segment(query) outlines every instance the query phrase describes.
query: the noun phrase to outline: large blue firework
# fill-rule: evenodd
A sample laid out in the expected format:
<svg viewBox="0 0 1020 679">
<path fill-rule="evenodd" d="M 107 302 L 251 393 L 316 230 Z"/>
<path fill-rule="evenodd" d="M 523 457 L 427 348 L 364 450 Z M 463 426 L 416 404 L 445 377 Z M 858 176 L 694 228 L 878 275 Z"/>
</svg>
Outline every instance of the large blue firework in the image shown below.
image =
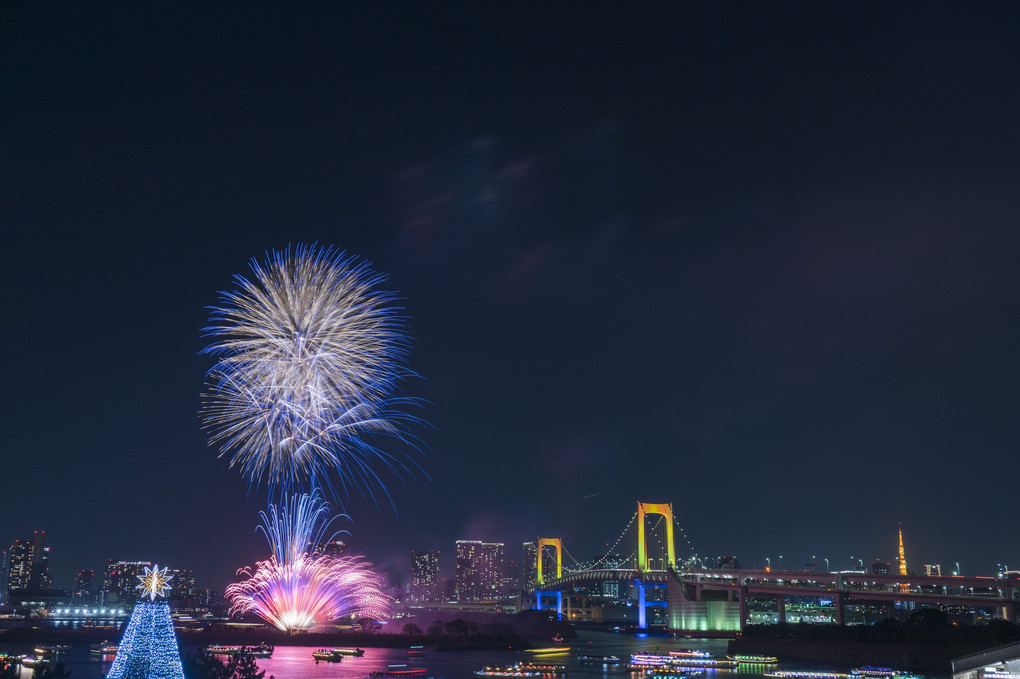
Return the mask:
<svg viewBox="0 0 1020 679">
<path fill-rule="evenodd" d="M 203 394 L 202 417 L 211 442 L 256 486 L 265 481 L 270 491 L 327 487 L 348 496 L 354 489 L 374 499 L 379 491 L 389 497 L 380 468 L 401 477 L 421 468 L 405 451 L 418 451 L 408 434 L 408 424 L 419 421 L 403 410 L 414 400 L 395 398 L 399 385 L 410 374 L 406 366 L 410 340 L 394 294 L 375 289 L 385 279 L 363 263 L 330 248 L 303 245 L 268 254 L 265 264 L 252 260 L 253 279 L 236 276 L 237 291 L 220 293 L 222 304 L 212 309 L 206 334 L 215 340 L 203 351 L 218 358 L 207 376 L 207 391 Z M 382 437 L 392 437 L 410 445 L 381 446 Z"/>
</svg>

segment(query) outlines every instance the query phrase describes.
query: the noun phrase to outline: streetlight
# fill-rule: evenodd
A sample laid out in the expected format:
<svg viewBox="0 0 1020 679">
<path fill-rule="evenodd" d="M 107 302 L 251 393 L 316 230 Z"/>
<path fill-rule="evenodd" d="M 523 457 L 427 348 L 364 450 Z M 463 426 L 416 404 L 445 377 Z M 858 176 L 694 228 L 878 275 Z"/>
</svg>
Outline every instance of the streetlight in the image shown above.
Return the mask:
<svg viewBox="0 0 1020 679">
<path fill-rule="evenodd" d="M 767 571 L 771 571 L 771 564 L 770 557 L 765 557 L 767 562 L 766 569 Z"/>
<path fill-rule="evenodd" d="M 783 555 L 780 554 L 779 557 L 779 570 L 782 571 L 782 563 Z"/>
<path fill-rule="evenodd" d="M 831 572 L 828 558 L 825 558 L 824 560 L 826 564 L 826 572 Z"/>
</svg>

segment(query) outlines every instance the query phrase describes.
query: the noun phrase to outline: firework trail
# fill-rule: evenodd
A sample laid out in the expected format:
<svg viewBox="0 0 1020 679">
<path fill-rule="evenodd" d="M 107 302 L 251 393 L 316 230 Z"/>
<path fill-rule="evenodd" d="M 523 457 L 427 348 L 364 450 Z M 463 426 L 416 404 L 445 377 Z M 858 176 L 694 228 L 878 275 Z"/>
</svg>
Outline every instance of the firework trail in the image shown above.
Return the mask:
<svg viewBox="0 0 1020 679">
<path fill-rule="evenodd" d="M 228 586 L 225 592 L 231 603 L 231 615 L 252 612 L 284 631 L 305 628 L 348 615 L 387 616 L 391 600 L 384 594 L 382 578 L 371 570 L 371 565 L 358 556 L 332 556 L 310 553 L 316 545 L 331 540 L 337 533 L 324 540 L 330 525 L 336 517 L 329 518 L 329 505 L 316 493 L 292 497 L 280 505 L 271 505 L 267 512 L 262 512 L 263 525 L 259 527 L 265 535 L 272 552 L 269 559 L 256 563 L 255 569 L 246 568 L 239 571 L 246 579 Z"/>
<path fill-rule="evenodd" d="M 409 339 L 393 294 L 374 290 L 384 279 L 366 265 L 332 249 L 301 245 L 292 250 L 270 252 L 265 263 L 252 262 L 253 279 L 237 276 L 238 290 L 221 293 L 221 305 L 213 308 L 205 334 L 215 339 L 203 352 L 216 356 L 217 364 L 209 371 L 201 415 L 211 441 L 255 485 L 265 480 L 271 492 L 279 487 L 283 496 L 292 488 L 333 486 L 329 474 L 336 471 L 343 495 L 355 489 L 375 500 L 377 490 L 390 497 L 377 470 L 383 468 L 401 478 L 422 468 L 404 453 L 387 451 L 373 444 L 381 434 L 409 443 L 408 425 L 419 421 L 401 410 L 415 401 L 393 397 L 399 385 L 410 373 L 406 367 Z"/>
</svg>

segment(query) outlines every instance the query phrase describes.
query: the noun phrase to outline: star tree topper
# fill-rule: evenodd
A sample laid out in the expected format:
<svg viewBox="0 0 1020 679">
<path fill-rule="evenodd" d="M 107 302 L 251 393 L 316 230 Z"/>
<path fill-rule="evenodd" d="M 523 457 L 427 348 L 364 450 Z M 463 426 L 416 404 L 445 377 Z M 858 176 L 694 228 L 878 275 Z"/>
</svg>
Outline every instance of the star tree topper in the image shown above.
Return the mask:
<svg viewBox="0 0 1020 679">
<path fill-rule="evenodd" d="M 149 596 L 150 601 L 154 601 L 157 596 L 161 596 L 165 597 L 165 590 L 170 589 L 167 584 L 174 576 L 167 576 L 168 567 L 164 567 L 161 572 L 157 563 L 153 568 L 145 567 L 145 576 L 141 575 L 135 576 L 142 581 L 136 588 L 142 590 L 141 597 Z"/>
</svg>

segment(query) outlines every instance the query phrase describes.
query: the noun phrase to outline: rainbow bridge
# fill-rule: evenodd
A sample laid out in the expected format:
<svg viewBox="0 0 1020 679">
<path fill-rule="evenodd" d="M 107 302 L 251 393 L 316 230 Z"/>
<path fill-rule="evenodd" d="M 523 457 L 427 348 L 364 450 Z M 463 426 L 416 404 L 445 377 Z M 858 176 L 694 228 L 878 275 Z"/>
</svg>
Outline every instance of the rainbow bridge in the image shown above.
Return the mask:
<svg viewBox="0 0 1020 679">
<path fill-rule="evenodd" d="M 909 602 L 922 606 L 962 606 L 996 609 L 1004 619 L 1015 622 L 1020 596 L 1020 581 L 983 577 L 817 572 L 691 568 L 676 561 L 674 531 L 684 535 L 673 514 L 671 504 L 637 502 L 637 510 L 611 552 L 636 523 L 636 551 L 627 558 L 610 564 L 608 555 L 589 564 L 578 564 L 573 569 L 564 567 L 564 546 L 561 538 L 539 538 L 536 542 L 536 576 L 532 589 L 536 608 L 543 609 L 546 598 L 555 597 L 557 613 L 563 615 L 563 595 L 585 585 L 608 581 L 632 581 L 638 591 L 638 628 L 648 628 L 648 607 L 666 607 L 666 627 L 671 632 L 728 635 L 741 631 L 749 620 L 749 601 L 774 600 L 778 621 L 786 620 L 786 605 L 790 597 L 813 597 L 833 604 L 837 623 L 844 623 L 846 605 L 865 603 L 886 608 L 887 615 L 893 616 L 895 602 Z M 646 521 L 649 516 L 659 517 L 655 527 L 662 554 L 657 558 L 649 557 Z M 666 589 L 665 601 L 648 599 L 647 591 Z"/>
</svg>

